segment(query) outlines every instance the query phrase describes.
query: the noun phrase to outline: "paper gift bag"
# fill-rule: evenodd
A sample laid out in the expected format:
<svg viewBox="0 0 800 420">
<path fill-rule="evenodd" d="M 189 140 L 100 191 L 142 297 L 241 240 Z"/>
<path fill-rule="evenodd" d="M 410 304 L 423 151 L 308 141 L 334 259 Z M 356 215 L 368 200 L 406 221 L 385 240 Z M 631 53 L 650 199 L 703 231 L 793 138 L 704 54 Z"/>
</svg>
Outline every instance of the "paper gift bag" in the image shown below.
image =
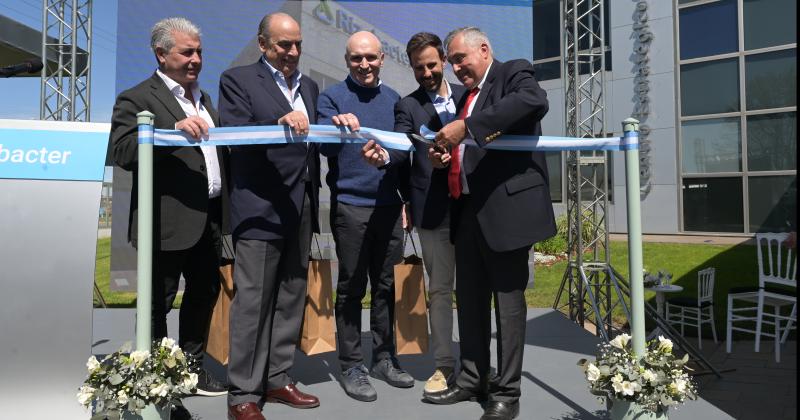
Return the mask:
<svg viewBox="0 0 800 420">
<path fill-rule="evenodd" d="M 233 277 L 233 260 L 227 260 L 225 264 L 220 267 L 221 277 L 221 288 L 212 314 L 205 345 L 205 350 L 207 354 L 223 365 L 227 365 L 229 353 L 229 313 L 231 302 L 234 296 Z"/>
<path fill-rule="evenodd" d="M 395 283 L 395 308 L 394 312 L 396 349 L 397 354 L 418 354 L 428 352 L 428 328 L 426 294 L 423 273 L 423 263 L 421 258 L 416 255 L 411 255 L 404 258 L 402 262 L 394 267 Z"/>
<path fill-rule="evenodd" d="M 335 325 L 332 286 L 331 264 L 329 259 L 311 259 L 309 262 L 307 292 L 300 342 L 300 350 L 307 355 L 312 355 L 336 350 Z"/>
</svg>

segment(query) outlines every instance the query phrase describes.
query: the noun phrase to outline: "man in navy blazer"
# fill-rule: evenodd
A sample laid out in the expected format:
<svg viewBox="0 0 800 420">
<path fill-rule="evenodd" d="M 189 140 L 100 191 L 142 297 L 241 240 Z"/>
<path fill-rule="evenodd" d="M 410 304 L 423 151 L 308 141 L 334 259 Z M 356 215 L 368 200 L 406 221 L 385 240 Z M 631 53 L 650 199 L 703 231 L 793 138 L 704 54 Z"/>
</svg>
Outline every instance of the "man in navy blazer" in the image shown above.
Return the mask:
<svg viewBox="0 0 800 420">
<path fill-rule="evenodd" d="M 455 251 L 450 239 L 450 217 L 447 181 L 447 169 L 433 167 L 427 155 L 428 144 L 411 138 L 416 151 L 412 153 L 410 188 L 410 219 L 419 234 L 425 267 L 429 280 L 429 310 L 432 347 L 435 359 L 435 371 L 427 381 L 423 391 L 425 395 L 444 391 L 454 379 L 455 358 L 452 349 L 452 338 L 453 322 L 452 297 L 455 273 Z M 436 132 L 456 117 L 456 107 L 466 91 L 463 86 L 449 84 L 444 78 L 444 52 L 441 39 L 433 33 L 421 32 L 411 36 L 406 49 L 419 88 L 399 101 L 395 107 L 395 124 L 394 131 L 419 134 L 422 124 Z"/>
<path fill-rule="evenodd" d="M 262 419 L 261 401 L 284 403 L 296 408 L 311 408 L 319 405 L 318 399 L 297 389 L 289 375 L 301 326 L 306 293 L 308 258 L 312 231 L 319 231 L 318 217 L 319 157 L 316 145 L 303 143 L 279 145 L 248 145 L 231 147 L 231 221 L 236 257 L 234 272 L 235 296 L 230 307 L 230 337 L 228 414 L 231 419 Z M 317 84 L 297 70 L 301 52 L 302 40 L 299 24 L 287 14 L 277 13 L 264 16 L 258 28 L 258 42 L 263 55 L 256 63 L 227 70 L 221 75 L 219 100 L 220 120 L 223 126 L 268 125 L 287 125 L 295 135 L 307 135 L 309 124 L 316 123 Z"/>
<path fill-rule="evenodd" d="M 502 134 L 541 135 L 540 121 L 549 109 L 546 94 L 535 79 L 532 65 L 527 60 L 512 60 L 504 63 L 494 59 L 488 37 L 477 28 L 467 27 L 452 31 L 445 41 L 448 59 L 456 75 L 469 92 L 460 108 L 460 118 L 444 126 L 436 135 L 436 144 L 452 148 L 448 156 L 429 148 L 429 154 L 437 167 L 449 162 L 448 184 L 453 206 L 452 213 L 458 277 L 456 291 L 460 333 L 461 371 L 454 385 L 442 394 L 426 397 L 432 403 L 450 404 L 475 398 L 489 397 L 482 420 L 504 420 L 518 417 L 522 363 L 525 341 L 526 317 L 525 289 L 528 282 L 528 258 L 532 245 L 555 234 L 556 230 L 548 189 L 546 164 L 543 153 L 489 150 L 486 146 Z M 491 330 L 490 315 L 492 296 L 496 315 L 498 352 L 498 378 L 488 387 Z M 462 142 L 466 136 L 472 137 L 478 145 L 466 147 Z"/>
</svg>

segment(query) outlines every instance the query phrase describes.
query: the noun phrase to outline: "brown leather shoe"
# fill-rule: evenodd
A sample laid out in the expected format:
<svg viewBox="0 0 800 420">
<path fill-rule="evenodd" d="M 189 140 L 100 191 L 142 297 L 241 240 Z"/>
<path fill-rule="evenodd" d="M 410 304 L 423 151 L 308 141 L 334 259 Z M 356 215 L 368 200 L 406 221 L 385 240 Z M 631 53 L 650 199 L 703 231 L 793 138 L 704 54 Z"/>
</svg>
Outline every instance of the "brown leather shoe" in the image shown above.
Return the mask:
<svg viewBox="0 0 800 420">
<path fill-rule="evenodd" d="M 294 384 L 291 383 L 284 387 L 277 389 L 271 389 L 266 392 L 266 401 L 270 403 L 282 403 L 294 408 L 304 409 L 318 407 L 320 404 L 318 398 L 312 395 L 301 392 Z"/>
<path fill-rule="evenodd" d="M 228 407 L 228 420 L 265 420 L 265 418 L 261 412 L 257 403 L 251 402 L 234 405 Z"/>
</svg>

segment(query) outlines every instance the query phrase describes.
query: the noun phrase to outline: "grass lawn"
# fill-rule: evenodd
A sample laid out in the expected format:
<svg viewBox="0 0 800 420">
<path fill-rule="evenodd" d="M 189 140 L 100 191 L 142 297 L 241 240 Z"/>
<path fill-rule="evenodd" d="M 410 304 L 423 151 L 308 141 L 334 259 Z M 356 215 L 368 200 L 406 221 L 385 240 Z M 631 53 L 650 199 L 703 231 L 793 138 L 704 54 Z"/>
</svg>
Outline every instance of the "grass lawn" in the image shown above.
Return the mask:
<svg viewBox="0 0 800 420">
<path fill-rule="evenodd" d="M 709 267 L 716 267 L 715 288 L 715 317 L 718 337 L 723 337 L 725 330 L 727 291 L 730 287 L 757 284 L 756 249 L 751 245 L 670 244 L 662 243 L 643 243 L 644 268 L 651 272 L 664 270 L 673 274 L 672 283 L 683 287 L 685 291 L 674 295 L 696 296 L 697 271 Z M 526 290 L 526 301 L 529 307 L 552 307 L 566 268 L 566 261 L 561 261 L 549 267 L 536 265 L 534 288 Z M 95 279 L 109 307 L 135 307 L 136 294 L 109 291 L 110 238 L 98 239 Z M 627 242 L 611 242 L 612 266 L 628 279 Z M 655 296 L 653 292 L 645 291 L 645 298 L 655 307 Z M 613 318 L 621 323 L 625 321 L 621 309 Z M 689 328 L 686 335 L 695 335 L 694 329 Z M 179 295 L 175 307 L 179 307 L 181 295 Z M 367 296 L 365 306 L 369 304 Z"/>
</svg>

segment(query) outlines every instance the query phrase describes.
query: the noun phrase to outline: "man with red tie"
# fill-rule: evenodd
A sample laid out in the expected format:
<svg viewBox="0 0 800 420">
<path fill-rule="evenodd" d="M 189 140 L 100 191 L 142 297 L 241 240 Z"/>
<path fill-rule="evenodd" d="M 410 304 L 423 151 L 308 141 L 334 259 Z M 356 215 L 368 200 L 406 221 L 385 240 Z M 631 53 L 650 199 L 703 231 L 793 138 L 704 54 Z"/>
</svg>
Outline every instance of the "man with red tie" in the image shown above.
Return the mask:
<svg viewBox="0 0 800 420">
<path fill-rule="evenodd" d="M 435 166 L 442 167 L 449 164 L 448 183 L 451 199 L 451 239 L 455 242 L 457 279 L 456 288 L 461 359 L 461 371 L 454 384 L 441 394 L 425 397 L 430 403 L 451 404 L 467 400 L 487 398 L 488 402 L 481 420 L 513 419 L 518 416 L 522 365 L 525 340 L 526 310 L 524 291 L 528 282 L 528 258 L 532 245 L 555 234 L 556 229 L 548 186 L 545 158 L 542 152 L 497 151 L 485 148 L 496 138 L 504 134 L 541 135 L 540 121 L 549 109 L 546 94 L 536 81 L 531 63 L 525 60 L 498 61 L 493 58 L 491 45 L 486 35 L 474 26 L 453 30 L 445 40 L 447 58 L 456 76 L 469 91 L 459 106 L 459 118 L 444 126 L 436 135 L 437 148 L 429 149 L 429 157 Z M 489 385 L 492 296 L 494 297 L 497 332 L 498 377 Z M 473 138 L 477 146 L 468 146 L 462 143 L 467 136 Z M 439 153 L 441 147 L 449 148 L 450 153 Z"/>
</svg>

